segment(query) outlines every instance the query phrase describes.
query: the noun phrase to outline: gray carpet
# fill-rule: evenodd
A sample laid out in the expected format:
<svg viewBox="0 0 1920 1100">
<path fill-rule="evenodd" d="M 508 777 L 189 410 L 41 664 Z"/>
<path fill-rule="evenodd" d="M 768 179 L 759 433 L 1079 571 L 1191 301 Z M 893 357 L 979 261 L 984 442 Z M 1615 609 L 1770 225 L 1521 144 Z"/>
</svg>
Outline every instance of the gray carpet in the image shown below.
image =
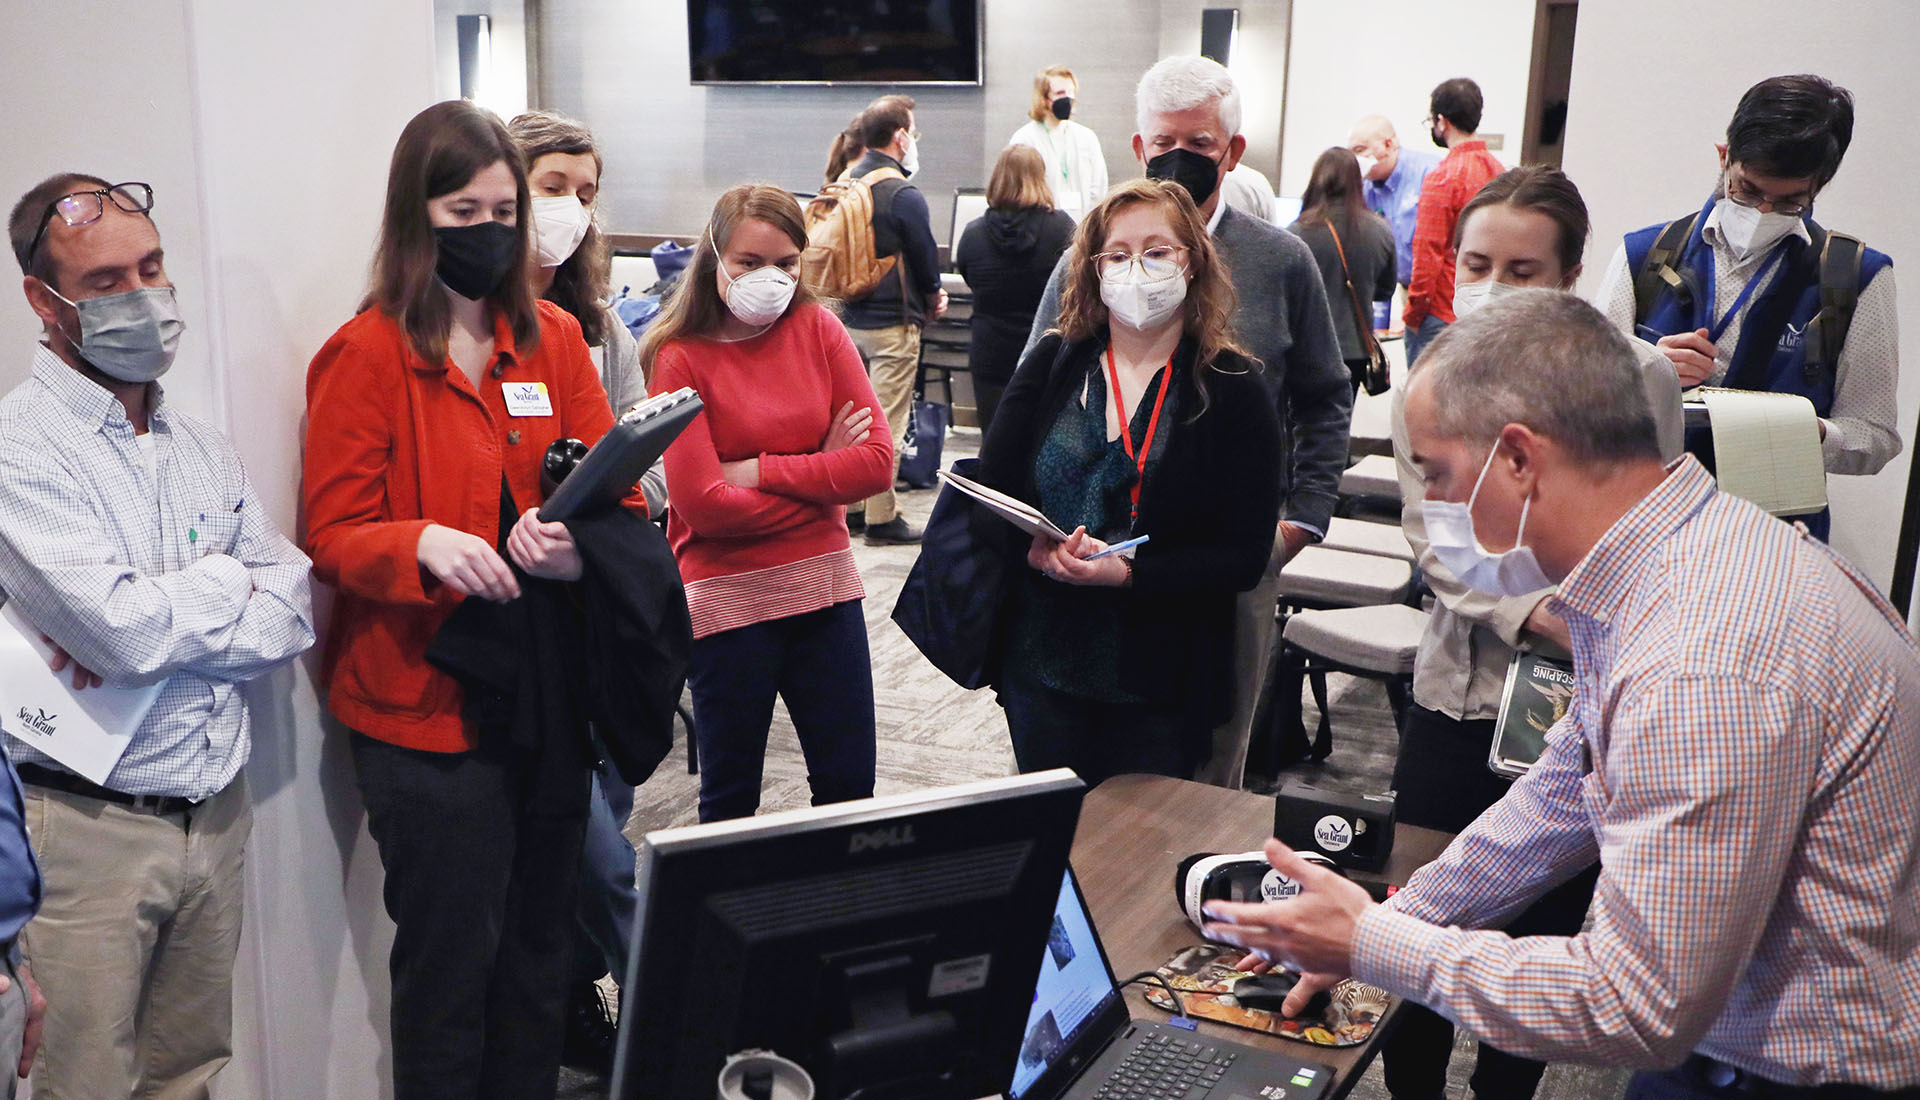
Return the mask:
<svg viewBox="0 0 1920 1100">
<path fill-rule="evenodd" d="M 886 794 L 1010 774 L 1014 765 L 1003 718 L 989 691 L 966 692 L 927 663 L 888 618 L 917 550 L 911 547 L 869 547 L 855 538 L 855 555 L 869 595 L 865 604 L 874 669 L 878 748 L 877 793 Z M 1380 792 L 1390 785 L 1398 738 L 1381 684 L 1335 674 L 1329 688 L 1336 751 L 1323 763 L 1298 765 L 1286 773 L 1326 787 L 1357 792 Z M 695 823 L 698 779 L 687 774 L 683 742 L 639 790 L 628 833 L 636 839 L 650 829 Z M 768 746 L 762 807 L 766 811 L 803 807 L 809 802 L 804 762 L 784 707 L 777 707 Z M 1622 1095 L 1626 1074 L 1554 1065 L 1536 1095 L 1543 1100 L 1606 1100 Z M 1464 1032 L 1458 1039 L 1446 1097 L 1466 1098 L 1475 1044 Z M 606 1096 L 604 1081 L 564 1070 L 558 1100 L 587 1100 Z M 923 524 L 934 499 L 932 490 L 901 493 L 902 510 L 915 525 Z M 1387 1097 L 1377 1060 L 1350 1095 L 1361 1100 L 1383 1100 Z M 977 451 L 979 433 L 958 427 L 949 433 L 947 461 Z M 1309 695 L 1306 704 L 1309 727 L 1318 718 Z"/>
</svg>

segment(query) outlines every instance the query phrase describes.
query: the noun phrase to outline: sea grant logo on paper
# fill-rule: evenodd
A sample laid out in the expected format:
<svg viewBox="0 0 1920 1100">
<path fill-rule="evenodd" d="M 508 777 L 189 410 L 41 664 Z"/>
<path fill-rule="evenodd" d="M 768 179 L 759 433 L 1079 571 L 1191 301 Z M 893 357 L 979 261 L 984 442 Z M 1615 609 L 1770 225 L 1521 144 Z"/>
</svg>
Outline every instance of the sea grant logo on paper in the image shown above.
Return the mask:
<svg viewBox="0 0 1920 1100">
<path fill-rule="evenodd" d="M 29 708 L 24 706 L 18 709 L 17 719 L 28 733 L 50 738 L 56 734 L 56 728 L 53 723 L 58 718 L 58 714 L 49 714 L 39 708 Z"/>
</svg>

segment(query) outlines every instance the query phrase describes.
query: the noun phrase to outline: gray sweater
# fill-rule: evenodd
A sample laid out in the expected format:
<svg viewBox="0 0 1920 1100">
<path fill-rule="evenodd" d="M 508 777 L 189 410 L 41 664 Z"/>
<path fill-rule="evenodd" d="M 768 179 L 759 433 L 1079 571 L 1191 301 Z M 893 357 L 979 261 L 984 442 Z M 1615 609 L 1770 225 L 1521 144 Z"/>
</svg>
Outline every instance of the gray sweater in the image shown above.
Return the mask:
<svg viewBox="0 0 1920 1100">
<path fill-rule="evenodd" d="M 1284 519 L 1324 534 L 1335 509 L 1340 477 L 1347 465 L 1352 398 L 1348 373 L 1336 338 L 1328 300 L 1314 257 L 1306 245 L 1291 233 L 1229 207 L 1214 230 L 1213 239 L 1228 267 L 1237 298 L 1234 324 L 1236 341 L 1263 364 L 1264 379 L 1287 432 Z M 1070 252 L 1062 256 L 1043 295 L 1027 345 L 1028 353 L 1058 321 L 1060 293 Z"/>
</svg>

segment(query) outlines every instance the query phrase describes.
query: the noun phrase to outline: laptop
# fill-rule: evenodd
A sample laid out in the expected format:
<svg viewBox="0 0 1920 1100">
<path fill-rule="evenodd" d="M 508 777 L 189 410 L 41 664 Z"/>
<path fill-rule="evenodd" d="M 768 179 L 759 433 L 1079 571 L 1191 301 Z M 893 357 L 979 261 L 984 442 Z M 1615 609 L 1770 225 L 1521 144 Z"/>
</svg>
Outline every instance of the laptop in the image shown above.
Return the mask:
<svg viewBox="0 0 1920 1100">
<path fill-rule="evenodd" d="M 1210 1037 L 1166 1023 L 1132 1019 L 1070 868 L 1063 880 L 1008 1100 L 1310 1100 L 1317 1100 L 1331 1091 L 1333 1068 L 1244 1044 Z"/>
</svg>

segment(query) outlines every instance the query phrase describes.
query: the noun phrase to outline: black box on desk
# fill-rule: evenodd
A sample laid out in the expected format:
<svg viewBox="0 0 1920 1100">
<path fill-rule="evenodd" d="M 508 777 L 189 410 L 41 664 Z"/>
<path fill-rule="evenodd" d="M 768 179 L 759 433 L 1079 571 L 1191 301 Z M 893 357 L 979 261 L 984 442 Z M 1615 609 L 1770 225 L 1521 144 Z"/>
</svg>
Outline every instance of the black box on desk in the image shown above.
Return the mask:
<svg viewBox="0 0 1920 1100">
<path fill-rule="evenodd" d="M 1284 783 L 1276 796 L 1274 836 L 1294 849 L 1321 853 L 1344 867 L 1366 871 L 1380 871 L 1385 867 L 1393 847 L 1395 816 L 1393 795 L 1355 795 L 1320 789 L 1294 779 Z"/>
</svg>

